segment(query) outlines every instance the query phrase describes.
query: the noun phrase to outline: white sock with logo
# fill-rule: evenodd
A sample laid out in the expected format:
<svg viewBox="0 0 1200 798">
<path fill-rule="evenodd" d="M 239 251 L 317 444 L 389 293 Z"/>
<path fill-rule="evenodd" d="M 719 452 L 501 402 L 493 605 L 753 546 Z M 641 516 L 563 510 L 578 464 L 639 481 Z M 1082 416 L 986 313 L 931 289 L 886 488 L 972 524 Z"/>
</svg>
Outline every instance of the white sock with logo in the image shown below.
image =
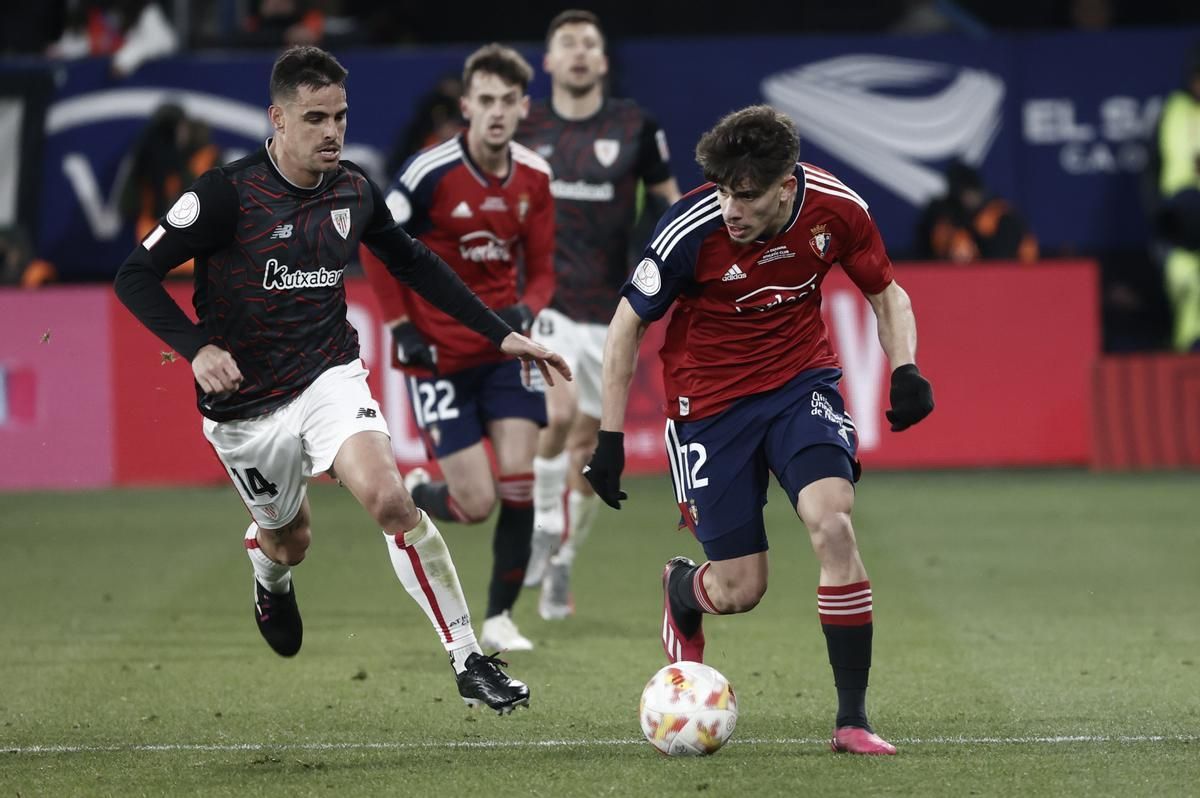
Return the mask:
<svg viewBox="0 0 1200 798">
<path fill-rule="evenodd" d="M 552 458 L 535 457 L 533 466 L 534 478 L 534 530 L 562 535 L 563 511 L 562 501 L 565 488 L 568 463 L 568 456 L 565 451 Z"/>
<path fill-rule="evenodd" d="M 450 657 L 456 674 L 465 670 L 465 660 L 472 653 L 482 653 L 471 625 L 469 610 L 449 551 L 439 531 L 428 514 L 421 512 L 422 520 L 416 527 L 404 533 L 394 534 L 383 532 L 395 573 L 406 590 L 428 617 Z"/>
<path fill-rule="evenodd" d="M 253 568 L 256 579 L 265 589 L 274 594 L 285 595 L 290 591 L 291 581 L 291 567 L 271 560 L 260 548 L 257 540 L 258 526 L 253 521 L 247 529 L 244 537 L 245 547 Z"/>
</svg>

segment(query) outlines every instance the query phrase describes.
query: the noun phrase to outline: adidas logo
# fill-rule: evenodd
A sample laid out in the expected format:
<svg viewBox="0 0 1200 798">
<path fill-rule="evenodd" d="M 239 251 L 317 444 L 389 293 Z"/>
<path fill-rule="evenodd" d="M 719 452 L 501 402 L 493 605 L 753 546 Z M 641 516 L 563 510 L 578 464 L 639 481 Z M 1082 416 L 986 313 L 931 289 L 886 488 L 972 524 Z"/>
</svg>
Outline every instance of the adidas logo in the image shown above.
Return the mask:
<svg viewBox="0 0 1200 798">
<path fill-rule="evenodd" d="M 453 210 L 450 214 L 452 218 L 468 218 L 474 215 L 466 201 L 461 201 Z"/>
<path fill-rule="evenodd" d="M 734 264 L 724 275 L 722 278 L 722 282 L 726 282 L 743 279 L 747 277 L 746 273 L 742 271 L 738 265 Z"/>
</svg>

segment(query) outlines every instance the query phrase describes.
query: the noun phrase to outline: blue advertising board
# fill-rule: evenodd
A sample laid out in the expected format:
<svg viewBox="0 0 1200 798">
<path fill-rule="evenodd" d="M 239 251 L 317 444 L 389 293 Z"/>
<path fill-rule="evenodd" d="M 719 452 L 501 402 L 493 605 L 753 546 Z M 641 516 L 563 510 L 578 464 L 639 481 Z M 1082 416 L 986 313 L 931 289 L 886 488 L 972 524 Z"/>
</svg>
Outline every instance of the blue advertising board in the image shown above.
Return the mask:
<svg viewBox="0 0 1200 798">
<path fill-rule="evenodd" d="M 978 166 L 988 186 L 1020 207 L 1040 240 L 1044 254 L 1085 253 L 1144 246 L 1148 234 L 1139 192 L 1158 112 L 1167 93 L 1180 86 L 1188 52 L 1200 38 L 1200 30 L 1179 30 L 998 36 L 982 39 L 958 37 L 777 37 L 627 41 L 613 46 L 613 93 L 637 99 L 665 128 L 677 177 L 685 190 L 702 180 L 691 156 L 697 139 L 721 114 L 752 103 L 769 102 L 794 117 L 802 134 L 802 158 L 831 170 L 867 200 L 890 248 L 899 257 L 912 250 L 914 226 L 923 204 L 943 191 L 942 169 L 954 157 Z M 37 245 L 68 279 L 107 279 L 134 244 L 132 225 L 117 212 L 121 183 L 128 171 L 128 153 L 151 114 L 162 102 L 175 102 L 206 123 L 228 159 L 257 147 L 267 137 L 267 85 L 273 53 L 219 53 L 193 55 L 146 64 L 130 79 L 115 81 L 104 62 L 87 61 L 55 66 L 57 90 L 46 117 Z M 349 70 L 350 121 L 344 155 L 384 182 L 386 161 L 419 100 L 444 74 L 458 72 L 471 47 L 337 53 Z M 549 85 L 540 71 L 530 93 L 544 98 Z M 520 47 L 534 65 L 542 63 L 538 44 Z"/>
</svg>

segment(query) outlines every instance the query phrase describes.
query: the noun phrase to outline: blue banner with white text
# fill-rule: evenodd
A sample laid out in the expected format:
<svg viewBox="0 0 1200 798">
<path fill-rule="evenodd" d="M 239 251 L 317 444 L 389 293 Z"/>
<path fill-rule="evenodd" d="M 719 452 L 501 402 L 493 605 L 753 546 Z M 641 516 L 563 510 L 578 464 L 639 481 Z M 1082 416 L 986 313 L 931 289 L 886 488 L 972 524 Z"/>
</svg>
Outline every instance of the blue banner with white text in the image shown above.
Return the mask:
<svg viewBox="0 0 1200 798">
<path fill-rule="evenodd" d="M 667 133 L 674 171 L 685 191 L 702 179 L 691 156 L 698 136 L 725 112 L 766 101 L 795 118 L 802 137 L 801 157 L 833 172 L 866 200 L 895 258 L 912 250 L 914 227 L 923 205 L 944 191 L 943 168 L 955 158 L 978 166 L 988 188 L 1014 202 L 1037 235 L 1044 255 L 1090 253 L 1145 246 L 1148 234 L 1141 194 L 1159 110 L 1167 93 L 1180 88 L 1189 50 L 1200 38 L 1194 30 L 961 37 L 799 37 L 629 41 L 613 45 L 613 93 L 634 98 L 655 116 Z M 35 237 L 39 254 L 55 263 L 64 279 L 109 279 L 135 243 L 134 224 L 121 213 L 119 199 L 132 164 L 128 154 L 156 108 L 171 101 L 207 124 L 226 161 L 257 148 L 267 136 L 267 87 L 273 53 L 193 55 L 147 64 L 126 81 L 112 78 L 105 62 L 87 61 L 53 66 L 58 87 L 46 115 L 42 179 Z M 419 99 L 444 75 L 458 73 L 471 47 L 337 53 L 349 71 L 349 125 L 343 158 L 357 162 L 378 180 L 387 182 L 386 164 Z M 545 97 L 549 84 L 540 70 L 530 94 Z M 542 62 L 538 44 L 520 47 L 534 65 Z"/>
</svg>

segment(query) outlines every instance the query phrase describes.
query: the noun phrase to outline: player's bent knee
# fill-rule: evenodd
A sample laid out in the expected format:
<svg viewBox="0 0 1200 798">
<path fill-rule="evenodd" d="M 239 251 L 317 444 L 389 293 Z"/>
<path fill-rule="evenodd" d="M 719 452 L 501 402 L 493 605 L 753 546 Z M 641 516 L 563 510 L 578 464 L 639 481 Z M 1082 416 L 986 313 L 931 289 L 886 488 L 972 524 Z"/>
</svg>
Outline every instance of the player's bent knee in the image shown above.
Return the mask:
<svg viewBox="0 0 1200 798">
<path fill-rule="evenodd" d="M 726 596 L 726 607 L 721 608 L 723 612 L 734 613 L 743 613 L 754 609 L 760 602 L 766 591 L 766 583 L 759 585 L 740 586 Z"/>
<path fill-rule="evenodd" d="M 454 495 L 454 500 L 464 515 L 466 522 L 471 524 L 483 522 L 491 515 L 496 503 L 495 494 L 473 493 L 460 499 Z"/>
<path fill-rule="evenodd" d="M 767 582 L 765 577 L 748 580 L 719 580 L 715 594 L 709 596 L 716 608 L 723 614 L 733 614 L 747 612 L 755 608 L 765 595 L 767 588 Z"/>
<path fill-rule="evenodd" d="M 814 548 L 819 555 L 827 554 L 834 557 L 847 555 L 855 549 L 856 545 L 850 514 L 845 512 L 828 512 L 822 514 L 808 524 Z"/>
<path fill-rule="evenodd" d="M 299 565 L 305 558 L 312 539 L 311 529 L 306 522 L 298 524 L 289 524 L 277 530 L 262 529 L 260 535 L 260 547 L 268 558 L 283 565 L 292 566 Z"/>
<path fill-rule="evenodd" d="M 381 529 L 390 532 L 397 532 L 413 528 L 420 520 L 420 513 L 408 492 L 399 484 L 382 486 L 373 490 L 362 499 L 362 504 Z"/>
</svg>

